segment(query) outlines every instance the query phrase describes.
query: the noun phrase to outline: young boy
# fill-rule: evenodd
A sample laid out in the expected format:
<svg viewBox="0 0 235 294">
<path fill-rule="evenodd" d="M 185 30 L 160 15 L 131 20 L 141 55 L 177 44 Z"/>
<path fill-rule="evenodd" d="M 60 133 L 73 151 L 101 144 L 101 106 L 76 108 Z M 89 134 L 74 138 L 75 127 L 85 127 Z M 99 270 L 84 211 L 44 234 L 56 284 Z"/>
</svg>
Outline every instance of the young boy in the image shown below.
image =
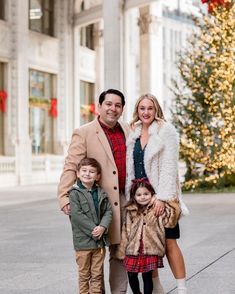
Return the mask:
<svg viewBox="0 0 235 294">
<path fill-rule="evenodd" d="M 70 191 L 69 195 L 71 211 L 71 221 L 74 247 L 76 255 L 76 261 L 79 267 L 79 294 L 96 293 L 102 293 L 103 270 L 103 266 L 105 255 L 105 246 L 109 245 L 107 232 L 112 218 L 112 209 L 105 191 L 95 183 L 100 179 L 101 173 L 101 166 L 94 158 L 84 158 L 78 166 L 77 175 L 77 182 Z"/>
</svg>

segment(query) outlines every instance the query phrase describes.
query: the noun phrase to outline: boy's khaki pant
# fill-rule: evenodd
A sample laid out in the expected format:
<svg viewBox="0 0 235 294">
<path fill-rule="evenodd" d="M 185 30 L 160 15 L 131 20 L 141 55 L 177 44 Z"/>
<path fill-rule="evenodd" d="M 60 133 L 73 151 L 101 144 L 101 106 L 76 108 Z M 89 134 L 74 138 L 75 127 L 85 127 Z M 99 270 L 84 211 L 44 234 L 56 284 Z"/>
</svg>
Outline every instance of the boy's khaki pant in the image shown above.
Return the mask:
<svg viewBox="0 0 235 294">
<path fill-rule="evenodd" d="M 76 251 L 75 250 L 76 256 L 76 261 L 78 265 L 79 269 L 78 268 L 79 274 L 79 293 L 82 294 L 86 294 L 90 293 L 94 294 L 97 293 L 101 294 L 102 292 L 103 271 L 103 267 L 105 255 L 105 248 L 100 248 L 96 249 Z"/>
</svg>

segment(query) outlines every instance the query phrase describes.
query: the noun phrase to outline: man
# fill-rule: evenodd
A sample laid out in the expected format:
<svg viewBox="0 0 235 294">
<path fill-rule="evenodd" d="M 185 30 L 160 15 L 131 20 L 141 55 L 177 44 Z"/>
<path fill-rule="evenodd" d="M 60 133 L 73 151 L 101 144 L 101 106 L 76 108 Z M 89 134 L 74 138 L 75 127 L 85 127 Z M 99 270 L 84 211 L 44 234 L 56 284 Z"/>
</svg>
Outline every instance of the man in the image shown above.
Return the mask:
<svg viewBox="0 0 235 294">
<path fill-rule="evenodd" d="M 121 220 L 121 209 L 125 203 L 124 193 L 126 173 L 126 150 L 125 141 L 128 131 L 128 126 L 118 121 L 123 112 L 125 101 L 124 95 L 119 91 L 114 89 L 110 89 L 100 94 L 98 108 L 100 115 L 96 119 L 89 123 L 82 126 L 74 131 L 72 136 L 72 140 L 68 150 L 68 154 L 65 160 L 64 168 L 58 188 L 58 197 L 61 210 L 68 216 L 70 213 L 70 207 L 69 203 L 68 192 L 76 180 L 76 172 L 78 163 L 85 157 L 90 157 L 94 158 L 100 163 L 102 168 L 101 185 L 108 194 L 112 206 L 113 214 L 113 219 L 109 229 L 110 240 L 112 245 L 110 247 L 110 284 L 111 292 L 115 294 L 126 293 L 127 289 L 127 276 L 121 261 L 115 258 L 116 244 L 120 244 Z"/>
</svg>

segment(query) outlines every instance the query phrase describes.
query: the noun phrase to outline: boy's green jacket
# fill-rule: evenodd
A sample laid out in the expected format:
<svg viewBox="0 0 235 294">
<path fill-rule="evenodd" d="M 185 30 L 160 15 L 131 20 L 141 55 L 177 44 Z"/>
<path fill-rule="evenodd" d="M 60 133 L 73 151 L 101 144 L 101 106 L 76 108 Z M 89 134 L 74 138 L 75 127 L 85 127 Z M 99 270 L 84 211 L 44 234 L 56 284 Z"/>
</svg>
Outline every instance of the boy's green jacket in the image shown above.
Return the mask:
<svg viewBox="0 0 235 294">
<path fill-rule="evenodd" d="M 86 189 L 81 189 L 76 183 L 72 188 L 69 193 L 70 204 L 71 210 L 71 221 L 73 236 L 74 250 L 87 250 L 91 249 L 100 248 L 110 245 L 108 237 L 108 228 L 111 222 L 112 218 L 112 210 L 111 205 L 108 199 L 108 195 L 101 187 L 97 186 L 98 201 L 99 205 L 98 210 L 99 212 L 97 216 L 95 207 L 91 193 Z M 97 240 L 92 234 L 93 229 L 99 225 L 105 227 L 106 229 L 101 240 Z"/>
</svg>

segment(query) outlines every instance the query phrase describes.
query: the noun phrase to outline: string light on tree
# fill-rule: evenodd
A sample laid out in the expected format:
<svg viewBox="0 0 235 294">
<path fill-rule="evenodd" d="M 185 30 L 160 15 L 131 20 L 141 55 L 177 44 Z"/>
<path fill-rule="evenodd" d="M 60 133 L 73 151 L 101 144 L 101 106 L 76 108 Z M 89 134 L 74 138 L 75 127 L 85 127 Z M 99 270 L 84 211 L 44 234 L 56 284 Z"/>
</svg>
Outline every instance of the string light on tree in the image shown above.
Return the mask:
<svg viewBox="0 0 235 294">
<path fill-rule="evenodd" d="M 181 133 L 181 156 L 186 161 L 187 171 L 184 185 L 186 189 L 193 189 L 200 186 L 223 186 L 235 184 L 235 136 L 234 132 L 235 128 L 235 109 L 234 105 L 235 87 L 235 2 L 231 0 L 202 0 L 203 3 L 207 3 L 209 14 L 205 15 L 201 18 L 195 18 L 194 22 L 198 29 L 189 40 L 188 48 L 180 57 L 178 66 L 183 82 L 174 81 L 174 92 L 176 97 L 175 106 L 174 119 Z"/>
</svg>

